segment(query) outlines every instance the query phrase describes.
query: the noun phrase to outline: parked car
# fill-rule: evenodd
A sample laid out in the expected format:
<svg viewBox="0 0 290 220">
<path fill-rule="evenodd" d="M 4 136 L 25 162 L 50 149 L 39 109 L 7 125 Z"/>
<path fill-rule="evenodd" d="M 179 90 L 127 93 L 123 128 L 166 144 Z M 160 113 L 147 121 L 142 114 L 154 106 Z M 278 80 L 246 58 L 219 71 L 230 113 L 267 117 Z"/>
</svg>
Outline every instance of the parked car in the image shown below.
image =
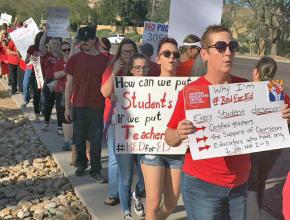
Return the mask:
<svg viewBox="0 0 290 220">
<path fill-rule="evenodd" d="M 125 37 L 125 35 L 123 34 L 116 34 L 112 35 L 112 36 L 108 38 L 110 42 L 110 43 L 115 44 L 119 44 Z"/>
</svg>

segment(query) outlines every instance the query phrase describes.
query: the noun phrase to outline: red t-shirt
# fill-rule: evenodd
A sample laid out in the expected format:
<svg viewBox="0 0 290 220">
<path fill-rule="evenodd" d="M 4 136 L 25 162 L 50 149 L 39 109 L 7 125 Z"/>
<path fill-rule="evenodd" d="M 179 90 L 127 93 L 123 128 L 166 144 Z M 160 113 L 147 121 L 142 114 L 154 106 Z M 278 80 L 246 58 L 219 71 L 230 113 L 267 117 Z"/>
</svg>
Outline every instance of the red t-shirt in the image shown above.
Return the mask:
<svg viewBox="0 0 290 220">
<path fill-rule="evenodd" d="M 150 61 L 149 60 L 148 66 L 149 64 L 149 71 L 148 76 L 160 76 L 161 68 L 160 70 L 160 65 L 154 62 Z"/>
<path fill-rule="evenodd" d="M 66 80 L 66 76 L 65 76 L 60 79 L 58 79 L 55 87 L 55 92 L 63 92 L 65 90 Z M 63 57 L 62 59 L 61 59 L 55 64 L 54 68 L 54 72 L 63 71 L 64 71 L 66 64 L 64 61 Z"/>
<path fill-rule="evenodd" d="M 39 47 L 38 49 L 35 45 L 31 45 L 31 47 L 30 45 L 27 51 L 27 54 L 29 54 L 29 56 L 32 55 L 34 55 L 35 52 L 39 52 Z M 26 65 L 26 69 L 33 70 L 33 64 L 28 64 L 30 65 Z"/>
<path fill-rule="evenodd" d="M 20 69 L 23 71 L 25 71 L 26 67 L 26 65 L 25 61 L 24 61 L 21 59 L 20 58 L 19 65 Z"/>
<path fill-rule="evenodd" d="M 72 103 L 73 107 L 82 107 L 99 108 L 104 109 L 104 98 L 101 93 L 102 76 L 105 69 L 109 60 L 104 56 L 100 54 L 98 55 L 89 55 L 83 52 L 79 52 L 71 57 L 68 61 L 65 68 L 65 72 L 73 77 L 74 82 L 73 85 L 73 92 Z"/>
<path fill-rule="evenodd" d="M 110 62 L 113 58 L 115 56 L 110 53 L 106 51 L 104 51 L 100 53 L 109 59 Z"/>
<path fill-rule="evenodd" d="M 283 188 L 283 201 L 282 205 L 283 207 L 282 209 L 284 217 L 285 220 L 290 220 L 290 172 L 288 172 L 288 177 L 287 175 L 286 181 Z"/>
<path fill-rule="evenodd" d="M 185 77 L 190 76 L 192 69 L 193 64 L 194 66 L 194 60 L 192 59 L 190 59 L 186 61 L 181 63 L 177 66 L 176 75 L 177 76 L 181 77 Z"/>
<path fill-rule="evenodd" d="M 183 168 L 184 172 L 189 175 L 193 176 L 206 182 L 220 186 L 227 187 L 236 187 L 241 185 L 247 182 L 249 176 L 250 166 L 250 159 L 248 154 L 244 155 L 231 156 L 198 160 L 193 160 L 191 156 L 189 148 L 186 153 Z M 185 119 L 184 100 L 183 95 L 183 91 L 180 91 L 179 93 L 177 102 L 173 113 L 169 122 L 167 126 L 170 128 L 176 129 L 179 121 Z M 212 84 L 202 76 L 197 80 L 189 84 L 189 86 L 211 85 Z M 231 82 L 229 83 L 247 82 L 247 80 L 239 77 L 231 76 Z"/>
<path fill-rule="evenodd" d="M 112 106 L 112 103 L 110 98 L 106 98 L 105 101 L 105 105 L 104 114 L 103 116 L 104 122 L 107 122 L 107 120 L 111 120 L 112 113 L 110 116 L 110 111 L 113 111 L 111 110 Z M 102 81 L 102 85 L 106 82 L 111 75 L 112 74 L 113 66 L 114 65 L 109 65 L 106 69 L 103 74 Z M 126 74 L 121 70 L 120 70 L 117 75 L 119 76 L 123 76 Z"/>
<path fill-rule="evenodd" d="M 44 77 L 46 82 L 48 83 L 54 80 L 54 66 L 58 60 L 51 52 L 47 52 L 42 58 L 41 56 L 41 61 L 43 72 Z"/>
<path fill-rule="evenodd" d="M 18 65 L 19 63 L 19 59 L 18 55 L 11 55 L 7 54 L 7 60 L 9 64 Z M 7 48 L 12 51 L 17 52 L 17 49 L 13 41 L 11 39 L 8 44 L 8 47 Z"/>
</svg>

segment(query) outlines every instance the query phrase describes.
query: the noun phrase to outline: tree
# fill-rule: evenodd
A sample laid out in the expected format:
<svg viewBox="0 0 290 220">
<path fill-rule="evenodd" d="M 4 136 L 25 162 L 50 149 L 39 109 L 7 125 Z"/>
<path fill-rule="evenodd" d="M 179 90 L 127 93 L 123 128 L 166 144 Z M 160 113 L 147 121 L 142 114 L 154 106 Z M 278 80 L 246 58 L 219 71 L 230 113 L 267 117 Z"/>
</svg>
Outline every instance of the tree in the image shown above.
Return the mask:
<svg viewBox="0 0 290 220">
<path fill-rule="evenodd" d="M 166 23 L 169 21 L 170 7 L 171 0 L 160 0 L 158 4 L 155 4 L 155 0 L 151 1 L 150 2 L 148 9 L 150 11 L 150 15 L 148 17 L 150 21 L 155 22 Z"/>
<path fill-rule="evenodd" d="M 287 36 L 289 37 L 290 12 L 290 0 L 245 0 L 246 3 L 251 7 L 254 12 L 254 23 L 251 24 L 250 28 L 252 28 L 256 36 L 260 39 L 259 46 L 261 46 L 261 41 L 264 50 L 269 42 L 270 46 L 270 55 L 277 55 L 278 53 L 277 49 L 280 42 Z"/>
</svg>

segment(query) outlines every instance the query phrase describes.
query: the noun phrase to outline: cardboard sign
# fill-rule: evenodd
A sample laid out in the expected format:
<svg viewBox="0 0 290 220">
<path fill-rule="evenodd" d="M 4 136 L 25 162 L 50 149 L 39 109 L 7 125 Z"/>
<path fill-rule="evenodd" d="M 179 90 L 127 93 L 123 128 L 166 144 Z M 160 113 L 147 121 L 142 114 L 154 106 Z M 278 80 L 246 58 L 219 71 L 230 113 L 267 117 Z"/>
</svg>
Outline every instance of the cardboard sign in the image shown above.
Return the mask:
<svg viewBox="0 0 290 220">
<path fill-rule="evenodd" d="M 42 89 L 43 87 L 44 82 L 42 70 L 40 61 L 40 57 L 38 56 L 39 57 L 34 57 L 30 60 L 32 60 L 33 68 L 34 66 L 34 71 L 37 83 L 38 89 Z"/>
<path fill-rule="evenodd" d="M 70 36 L 70 26 L 69 13 L 69 9 L 65 7 L 60 8 L 54 7 L 49 7 L 48 10 L 47 15 L 48 13 L 47 20 L 47 36 L 65 38 L 69 38 Z"/>
<path fill-rule="evenodd" d="M 6 13 L 1 13 L 0 21 L 0 25 L 2 25 L 4 23 L 9 24 L 7 25 L 11 24 L 12 19 L 12 15 L 10 15 Z"/>
<path fill-rule="evenodd" d="M 282 118 L 282 114 L 281 110 L 284 103 L 284 98 L 283 85 L 281 80 L 271 81 L 229 84 L 205 86 L 189 87 L 184 88 L 184 95 L 186 114 L 186 119 L 192 122 L 196 128 L 196 132 L 188 137 L 188 139 L 193 160 L 251 153 L 290 147 L 290 138 L 288 128 L 287 120 Z"/>
<path fill-rule="evenodd" d="M 208 25 L 219 24 L 221 23 L 222 10 L 223 6 L 223 0 L 202 0 L 204 1 L 196 0 L 171 0 L 169 21 L 169 25 L 168 36 L 175 38 L 179 46 L 181 46 L 185 37 L 190 34 L 193 34 L 199 37 L 202 35 Z"/>
<path fill-rule="evenodd" d="M 157 48 L 159 43 L 162 38 L 167 37 L 168 31 L 168 25 L 166 24 L 144 21 L 144 28 L 143 39 L 143 43 L 149 43 L 153 46 L 154 50 L 153 56 L 152 57 L 153 62 L 155 58 L 157 53 Z"/>
<path fill-rule="evenodd" d="M 187 147 L 187 143 L 175 148 L 167 145 L 164 140 L 164 134 L 173 111 L 177 100 L 178 93 L 185 85 L 197 79 L 193 77 L 115 77 L 114 82 L 114 90 L 118 101 L 116 102 L 115 127 L 115 152 L 118 154 L 125 153 L 148 154 L 184 154 Z"/>
<path fill-rule="evenodd" d="M 23 27 L 17 29 L 10 33 L 9 34 L 11 38 L 16 46 L 16 47 L 23 59 L 25 59 L 27 54 L 28 47 L 34 44 L 34 40 L 36 35 L 39 31 L 39 30 L 36 24 L 33 19 L 34 18 L 30 18 L 23 23 Z"/>
</svg>

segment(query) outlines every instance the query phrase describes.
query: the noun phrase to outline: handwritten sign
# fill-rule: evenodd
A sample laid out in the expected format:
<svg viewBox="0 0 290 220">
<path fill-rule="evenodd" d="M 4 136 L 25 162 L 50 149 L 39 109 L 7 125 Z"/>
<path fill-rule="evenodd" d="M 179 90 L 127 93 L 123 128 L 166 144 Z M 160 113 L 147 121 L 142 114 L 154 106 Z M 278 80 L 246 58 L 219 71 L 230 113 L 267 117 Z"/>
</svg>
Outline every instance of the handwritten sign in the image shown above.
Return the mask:
<svg viewBox="0 0 290 220">
<path fill-rule="evenodd" d="M 168 32 L 168 25 L 166 24 L 144 21 L 144 25 L 143 42 L 145 43 L 149 43 L 153 46 L 154 50 L 154 52 L 152 58 L 153 59 L 155 59 L 157 52 L 157 48 L 159 43 L 161 39 L 167 36 Z"/>
<path fill-rule="evenodd" d="M 30 18 L 23 23 L 23 27 L 17 29 L 10 33 L 9 34 L 14 43 L 15 43 L 16 47 L 23 59 L 25 59 L 27 54 L 28 47 L 34 44 L 34 40 L 36 35 L 39 31 L 39 30 L 36 24 L 33 19 L 34 18 Z"/>
<path fill-rule="evenodd" d="M 31 60 L 34 68 L 34 71 L 37 83 L 38 89 L 42 89 L 43 87 L 44 82 L 42 70 L 40 61 L 40 57 L 38 55 L 37 57 L 33 57 Z"/>
<path fill-rule="evenodd" d="M 114 90 L 117 97 L 116 107 L 115 128 L 116 129 L 115 136 L 115 152 L 118 154 L 124 153 L 157 154 L 184 154 L 187 147 L 187 142 L 182 147 L 174 148 L 167 145 L 164 140 L 164 133 L 167 127 L 168 122 L 174 109 L 178 94 L 181 89 L 190 82 L 196 80 L 196 78 L 176 77 L 115 77 L 115 81 Z"/>
<path fill-rule="evenodd" d="M 1 13 L 0 21 L 0 25 L 2 25 L 4 23 L 9 24 L 7 25 L 11 24 L 12 19 L 12 15 L 10 15 L 6 13 Z"/>
<path fill-rule="evenodd" d="M 65 7 L 58 8 L 56 7 L 49 7 L 48 10 L 47 15 L 48 13 L 47 22 L 47 36 L 65 38 L 69 38 L 70 36 L 70 30 L 69 9 Z"/>
<path fill-rule="evenodd" d="M 196 133 L 189 135 L 188 139 L 193 159 L 201 159 L 250 153 L 290 147 L 290 139 L 287 122 L 282 116 L 281 110 L 284 103 L 284 93 L 282 89 L 282 81 L 265 81 L 267 82 L 227 84 L 207 86 L 191 87 L 186 87 L 184 91 L 186 118 L 194 123 L 197 129 Z"/>
<path fill-rule="evenodd" d="M 192 34 L 197 35 L 195 36 L 201 37 L 203 33 L 208 25 L 218 24 L 221 23 L 222 12 L 223 6 L 223 0 L 181 0 L 183 1 L 177 0 L 171 0 L 170 9 L 169 21 L 169 25 L 168 36 L 175 38 L 178 43 L 178 45 L 182 45 L 184 39 L 187 35 Z"/>
</svg>

